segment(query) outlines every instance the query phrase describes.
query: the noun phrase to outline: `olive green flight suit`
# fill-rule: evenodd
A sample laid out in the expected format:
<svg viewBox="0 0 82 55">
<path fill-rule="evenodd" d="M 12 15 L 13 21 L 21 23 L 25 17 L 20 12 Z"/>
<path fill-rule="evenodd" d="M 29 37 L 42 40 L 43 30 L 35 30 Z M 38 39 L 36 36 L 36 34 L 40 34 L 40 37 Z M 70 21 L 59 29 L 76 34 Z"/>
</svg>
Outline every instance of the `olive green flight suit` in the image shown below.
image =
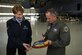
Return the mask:
<svg viewBox="0 0 82 55">
<path fill-rule="evenodd" d="M 45 34 L 44 33 L 45 40 L 51 40 L 52 41 L 52 45 L 49 45 L 47 51 L 47 55 L 65 55 L 65 48 L 68 44 L 69 46 L 70 40 L 70 30 L 68 26 L 63 22 L 58 19 L 57 21 L 51 24 L 49 24 L 47 30 Z"/>
</svg>

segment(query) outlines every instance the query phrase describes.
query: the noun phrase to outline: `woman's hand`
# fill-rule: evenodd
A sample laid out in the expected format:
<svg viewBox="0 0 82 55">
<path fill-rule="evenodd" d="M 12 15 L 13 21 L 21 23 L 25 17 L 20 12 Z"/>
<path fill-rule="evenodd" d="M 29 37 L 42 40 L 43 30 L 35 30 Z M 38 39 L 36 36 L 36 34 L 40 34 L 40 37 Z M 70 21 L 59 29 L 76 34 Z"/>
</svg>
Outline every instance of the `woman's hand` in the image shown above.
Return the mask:
<svg viewBox="0 0 82 55">
<path fill-rule="evenodd" d="M 27 51 L 31 50 L 32 48 L 29 44 L 25 43 L 23 43 L 23 45 Z"/>
</svg>

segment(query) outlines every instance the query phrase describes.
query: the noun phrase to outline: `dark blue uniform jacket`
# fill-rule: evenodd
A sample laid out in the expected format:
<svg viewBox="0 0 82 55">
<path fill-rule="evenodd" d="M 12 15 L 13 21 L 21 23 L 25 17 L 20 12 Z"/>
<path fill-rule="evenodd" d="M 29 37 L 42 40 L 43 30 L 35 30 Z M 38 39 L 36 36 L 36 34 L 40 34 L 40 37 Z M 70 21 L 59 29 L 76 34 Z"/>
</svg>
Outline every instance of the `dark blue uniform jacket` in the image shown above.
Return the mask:
<svg viewBox="0 0 82 55">
<path fill-rule="evenodd" d="M 31 39 L 32 32 L 31 27 L 29 21 L 24 18 L 21 23 L 21 24 L 18 23 L 15 18 L 11 18 L 13 19 L 8 20 L 6 24 L 7 25 L 7 29 L 8 39 L 8 44 L 7 42 L 8 46 L 14 46 L 19 45 L 17 46 L 22 46 L 23 43 L 31 44 L 32 38 Z"/>
</svg>

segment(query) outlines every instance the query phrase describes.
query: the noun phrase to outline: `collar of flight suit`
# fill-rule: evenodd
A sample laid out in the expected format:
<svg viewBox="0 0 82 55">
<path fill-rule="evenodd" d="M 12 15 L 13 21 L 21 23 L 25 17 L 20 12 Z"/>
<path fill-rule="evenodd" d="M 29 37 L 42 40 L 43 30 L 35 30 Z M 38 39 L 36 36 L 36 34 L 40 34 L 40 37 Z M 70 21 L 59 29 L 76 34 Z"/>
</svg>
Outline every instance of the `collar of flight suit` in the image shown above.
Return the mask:
<svg viewBox="0 0 82 55">
<path fill-rule="evenodd" d="M 57 20 L 52 23 L 52 26 L 56 25 L 56 24 L 61 20 L 57 18 Z"/>
</svg>

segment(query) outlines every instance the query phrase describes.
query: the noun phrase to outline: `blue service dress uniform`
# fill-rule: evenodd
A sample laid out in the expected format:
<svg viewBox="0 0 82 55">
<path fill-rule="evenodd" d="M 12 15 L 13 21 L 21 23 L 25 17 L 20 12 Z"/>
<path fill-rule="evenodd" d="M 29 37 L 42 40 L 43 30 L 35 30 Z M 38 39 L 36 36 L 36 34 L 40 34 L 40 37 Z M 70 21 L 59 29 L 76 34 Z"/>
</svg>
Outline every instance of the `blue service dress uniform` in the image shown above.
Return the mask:
<svg viewBox="0 0 82 55">
<path fill-rule="evenodd" d="M 63 22 L 58 19 L 57 21 L 51 24 L 49 24 L 47 30 L 45 34 L 44 33 L 45 40 L 51 40 L 52 41 L 52 45 L 49 45 L 47 51 L 47 55 L 65 55 L 65 49 L 68 44 L 69 46 L 70 40 L 70 30 L 68 26 Z"/>
<path fill-rule="evenodd" d="M 15 55 L 16 53 L 16 49 L 18 49 L 18 54 L 21 55 L 26 55 L 25 48 L 23 47 L 23 43 L 26 43 L 31 45 L 32 37 L 31 39 L 32 32 L 30 24 L 30 22 L 23 17 L 23 20 L 19 23 L 14 16 L 12 19 L 8 20 L 6 24 L 7 28 L 8 40 L 7 44 L 7 48 L 6 52 L 7 50 L 7 55 Z"/>
</svg>

